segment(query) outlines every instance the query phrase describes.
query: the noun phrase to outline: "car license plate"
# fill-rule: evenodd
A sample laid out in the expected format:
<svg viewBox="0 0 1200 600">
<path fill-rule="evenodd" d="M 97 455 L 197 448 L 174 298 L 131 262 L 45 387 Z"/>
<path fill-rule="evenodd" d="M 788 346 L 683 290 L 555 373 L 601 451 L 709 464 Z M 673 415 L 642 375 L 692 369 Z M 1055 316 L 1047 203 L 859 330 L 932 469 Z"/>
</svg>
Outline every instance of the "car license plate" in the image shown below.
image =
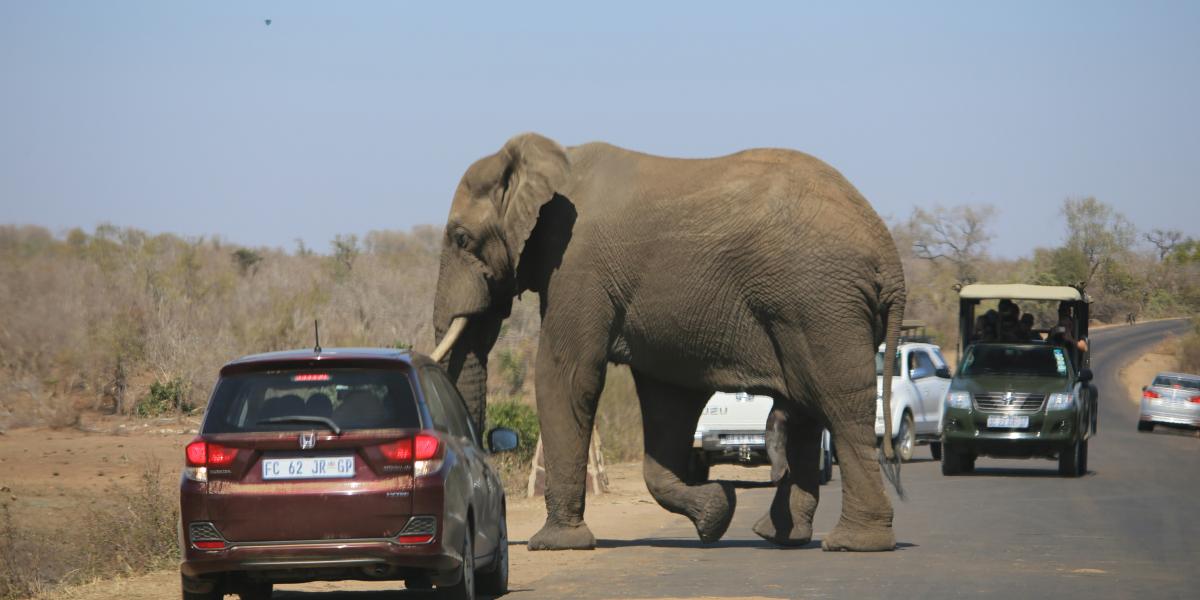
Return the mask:
<svg viewBox="0 0 1200 600">
<path fill-rule="evenodd" d="M 988 428 L 1027 428 L 1029 424 L 1029 416 L 1003 415 L 989 415 L 987 422 Z"/>
<path fill-rule="evenodd" d="M 289 479 L 318 479 L 349 478 L 354 476 L 355 470 L 355 461 L 353 456 L 328 456 L 326 457 L 315 457 L 264 459 L 262 463 L 262 478 L 266 480 Z"/>
<path fill-rule="evenodd" d="M 723 445 L 761 445 L 765 444 L 765 434 L 737 434 L 733 435 L 725 435 L 721 436 L 720 443 Z"/>
</svg>

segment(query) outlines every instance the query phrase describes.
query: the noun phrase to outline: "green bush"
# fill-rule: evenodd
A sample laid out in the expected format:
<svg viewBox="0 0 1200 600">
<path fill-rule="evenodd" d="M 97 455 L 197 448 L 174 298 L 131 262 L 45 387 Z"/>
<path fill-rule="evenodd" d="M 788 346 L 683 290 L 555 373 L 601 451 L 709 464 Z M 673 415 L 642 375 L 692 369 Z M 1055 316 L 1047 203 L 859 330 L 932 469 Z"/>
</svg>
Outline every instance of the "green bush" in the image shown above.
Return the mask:
<svg viewBox="0 0 1200 600">
<path fill-rule="evenodd" d="M 186 385 L 182 378 L 175 377 L 166 381 L 156 381 L 151 384 L 148 394 L 139 402 L 135 409 L 136 415 L 144 417 L 151 417 L 188 411 L 192 408 L 185 402 Z"/>
<path fill-rule="evenodd" d="M 488 425 L 489 430 L 495 427 L 504 427 L 514 430 L 519 436 L 519 445 L 515 453 L 516 459 L 523 463 L 527 463 L 532 459 L 540 432 L 537 412 L 535 408 L 523 402 L 518 398 L 507 398 L 489 404 L 487 409 Z"/>
</svg>

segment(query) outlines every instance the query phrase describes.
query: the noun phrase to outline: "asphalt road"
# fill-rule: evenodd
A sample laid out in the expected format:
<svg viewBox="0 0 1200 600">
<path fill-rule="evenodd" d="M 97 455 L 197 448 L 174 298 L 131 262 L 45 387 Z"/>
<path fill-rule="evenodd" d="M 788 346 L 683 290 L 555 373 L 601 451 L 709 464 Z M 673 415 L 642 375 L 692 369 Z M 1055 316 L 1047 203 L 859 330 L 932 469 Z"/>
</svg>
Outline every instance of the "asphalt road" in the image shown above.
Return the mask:
<svg viewBox="0 0 1200 600">
<path fill-rule="evenodd" d="M 779 549 L 759 539 L 751 531 L 752 523 L 766 510 L 772 494 L 770 489 L 739 489 L 738 511 L 726 537 L 717 544 L 701 545 L 690 527 L 678 524 L 647 532 L 640 539 L 600 539 L 600 547 L 621 548 L 581 568 L 548 577 L 507 596 L 516 600 L 551 598 L 677 598 L 700 597 L 834 598 L 958 598 L 977 596 L 1013 598 L 1197 598 L 1200 591 L 1200 439 L 1191 435 L 1136 432 L 1137 410 L 1119 380 L 1119 369 L 1171 333 L 1185 330 L 1185 321 L 1166 321 L 1094 332 L 1092 365 L 1100 391 L 1099 435 L 1090 442 L 1089 473 L 1081 479 L 1060 479 L 1053 460 L 979 460 L 975 475 L 944 478 L 924 447 L 918 449 L 919 460 L 902 468 L 908 501 L 894 500 L 898 550 L 876 554 L 827 553 L 819 550 L 819 538 L 834 527 L 842 503 L 839 477 L 823 488 L 815 524 L 816 540 L 806 548 Z"/>
</svg>

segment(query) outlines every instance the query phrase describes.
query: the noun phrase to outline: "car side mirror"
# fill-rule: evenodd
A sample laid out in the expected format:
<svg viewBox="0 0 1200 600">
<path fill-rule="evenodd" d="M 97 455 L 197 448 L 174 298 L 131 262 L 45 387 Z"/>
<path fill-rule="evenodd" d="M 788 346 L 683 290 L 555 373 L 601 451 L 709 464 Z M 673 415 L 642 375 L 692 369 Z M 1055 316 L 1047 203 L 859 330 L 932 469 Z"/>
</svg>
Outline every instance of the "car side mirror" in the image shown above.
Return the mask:
<svg viewBox="0 0 1200 600">
<path fill-rule="evenodd" d="M 489 452 L 494 453 L 499 453 L 511 451 L 517 448 L 519 444 L 519 437 L 517 433 L 511 429 L 503 427 L 497 427 L 489 431 L 487 436 L 488 442 Z"/>
<path fill-rule="evenodd" d="M 948 379 L 953 377 L 952 376 L 948 367 L 943 366 L 938 368 L 935 372 L 936 377 Z"/>
<path fill-rule="evenodd" d="M 1089 369 L 1085 368 L 1085 369 L 1080 370 L 1078 377 L 1079 381 L 1085 383 L 1089 382 L 1093 380 L 1093 372 Z"/>
</svg>

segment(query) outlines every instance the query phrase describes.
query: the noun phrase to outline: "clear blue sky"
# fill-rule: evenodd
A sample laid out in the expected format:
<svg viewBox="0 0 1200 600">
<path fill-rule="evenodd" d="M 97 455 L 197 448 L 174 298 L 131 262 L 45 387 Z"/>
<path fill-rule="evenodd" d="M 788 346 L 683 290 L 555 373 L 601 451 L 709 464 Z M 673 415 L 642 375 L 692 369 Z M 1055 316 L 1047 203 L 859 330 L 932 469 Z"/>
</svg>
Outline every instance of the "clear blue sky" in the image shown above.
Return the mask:
<svg viewBox="0 0 1200 600">
<path fill-rule="evenodd" d="M 915 205 L 993 203 L 1000 208 L 993 251 L 1012 257 L 1063 239 L 1058 204 L 1067 196 L 1093 195 L 1125 212 L 1140 228 L 1169 227 L 1200 237 L 1200 2 L 1009 2 L 883 3 L 838 7 L 752 2 L 621 3 L 311 2 L 6 2 L 0 3 L 0 222 L 41 224 L 57 231 L 105 222 L 188 235 L 217 234 L 235 243 L 293 248 L 295 237 L 324 252 L 334 234 L 444 222 L 454 187 L 466 166 L 520 131 L 539 131 L 567 145 L 599 140 L 663 155 L 710 156 L 758 146 L 786 146 L 815 154 L 841 170 L 885 216 L 906 217 Z"/>
</svg>

